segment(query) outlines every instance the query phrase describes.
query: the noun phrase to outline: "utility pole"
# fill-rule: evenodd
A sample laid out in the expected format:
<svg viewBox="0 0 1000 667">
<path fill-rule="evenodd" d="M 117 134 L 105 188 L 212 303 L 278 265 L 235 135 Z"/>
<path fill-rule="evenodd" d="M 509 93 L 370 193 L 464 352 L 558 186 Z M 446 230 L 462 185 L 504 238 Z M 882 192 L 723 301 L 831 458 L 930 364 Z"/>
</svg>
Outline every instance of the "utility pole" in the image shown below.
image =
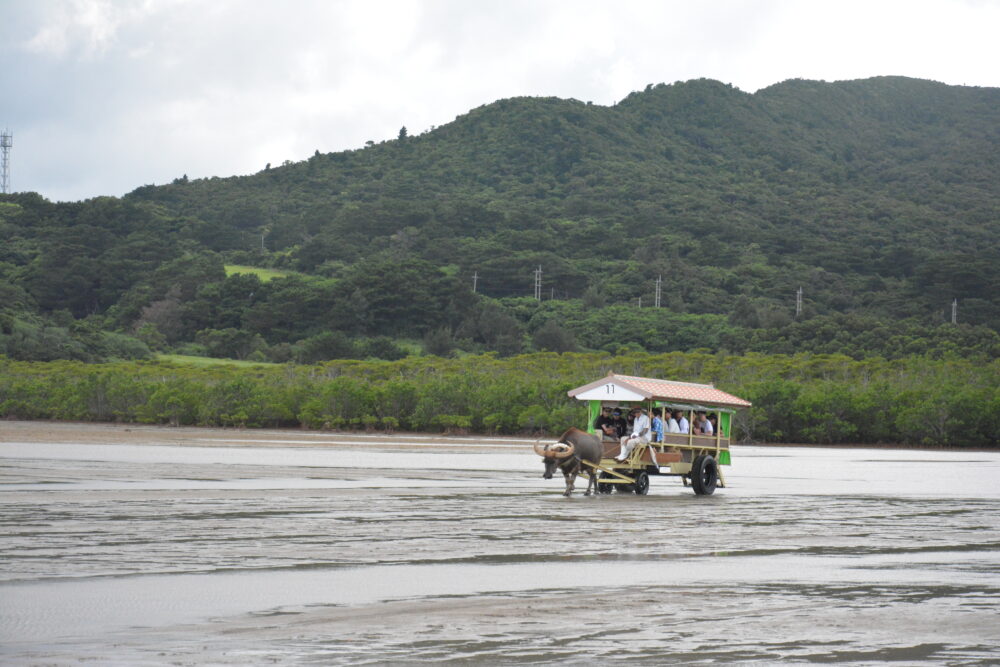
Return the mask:
<svg viewBox="0 0 1000 667">
<path fill-rule="evenodd" d="M 534 294 L 535 299 L 539 301 L 541 300 L 541 286 L 542 268 L 540 264 L 534 273 L 535 277 Z"/>
<path fill-rule="evenodd" d="M 9 130 L 5 129 L 0 135 L 0 193 L 5 194 L 10 194 L 10 175 L 9 156 L 12 145 L 12 135 Z"/>
<path fill-rule="evenodd" d="M 796 317 L 800 316 L 802 312 L 802 299 L 803 291 L 800 285 L 796 293 Z"/>
<path fill-rule="evenodd" d="M 957 298 L 953 300 L 951 310 L 951 324 L 957 324 Z"/>
<path fill-rule="evenodd" d="M 473 277 L 473 293 L 477 293 L 478 272 L 479 271 L 475 271 Z"/>
<path fill-rule="evenodd" d="M 656 281 L 655 286 L 655 292 L 654 307 L 658 308 L 661 307 L 661 293 L 662 279 L 662 275 L 659 275 Z"/>
<path fill-rule="evenodd" d="M 550 300 L 554 300 L 554 288 L 555 287 L 551 288 L 550 296 Z"/>
</svg>

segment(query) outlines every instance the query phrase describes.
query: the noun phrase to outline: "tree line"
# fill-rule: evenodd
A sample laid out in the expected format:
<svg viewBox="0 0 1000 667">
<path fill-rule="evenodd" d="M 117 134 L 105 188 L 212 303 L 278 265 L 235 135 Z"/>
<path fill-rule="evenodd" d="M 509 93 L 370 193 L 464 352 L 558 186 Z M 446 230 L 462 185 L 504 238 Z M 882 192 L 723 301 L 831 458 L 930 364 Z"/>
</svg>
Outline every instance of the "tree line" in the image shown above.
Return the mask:
<svg viewBox="0 0 1000 667">
<path fill-rule="evenodd" d="M 306 365 L 264 365 L 250 368 L 226 366 L 194 367 L 159 361 L 121 362 L 97 365 L 66 361 L 35 363 L 0 358 L 0 418 L 43 419 L 237 427 L 286 427 L 482 433 L 556 433 L 570 425 L 585 425 L 586 409 L 565 392 L 611 372 L 709 383 L 754 402 L 736 419 L 734 437 L 743 442 L 894 444 L 942 447 L 997 447 L 1000 439 L 1000 361 L 984 362 L 954 358 L 852 359 L 842 355 L 736 355 L 699 353 L 627 354 L 540 353 L 504 358 L 491 354 L 459 358 L 409 357 L 394 361 L 343 361 Z"/>
</svg>

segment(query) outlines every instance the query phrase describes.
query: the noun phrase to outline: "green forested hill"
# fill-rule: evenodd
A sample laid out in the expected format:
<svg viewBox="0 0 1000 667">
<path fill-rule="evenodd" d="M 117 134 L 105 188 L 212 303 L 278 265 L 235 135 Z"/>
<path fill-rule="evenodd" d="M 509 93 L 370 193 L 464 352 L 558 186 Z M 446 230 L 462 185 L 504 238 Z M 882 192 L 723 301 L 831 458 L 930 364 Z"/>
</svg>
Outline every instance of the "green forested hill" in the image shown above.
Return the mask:
<svg viewBox="0 0 1000 667">
<path fill-rule="evenodd" d="M 709 79 L 650 87 L 610 107 L 553 98 L 517 98 L 491 103 L 417 137 L 407 134 L 354 151 L 314 155 L 304 162 L 271 165 L 255 175 L 142 186 L 122 199 L 104 198 L 73 204 L 51 204 L 33 195 L 9 195 L 0 206 L 0 289 L 8 292 L 6 347 L 45 330 L 78 342 L 73 326 L 136 333 L 155 348 L 195 343 L 210 353 L 307 360 L 349 355 L 393 356 L 401 352 L 392 340 L 421 338 L 430 351 L 602 348 L 633 344 L 649 350 L 812 351 L 891 356 L 948 352 L 994 356 L 1000 353 L 1000 89 L 964 88 L 894 76 L 847 82 L 786 81 L 751 95 Z M 253 275 L 224 276 L 225 263 L 263 266 L 303 273 L 262 283 Z M 542 268 L 542 302 L 531 299 L 538 266 Z M 947 325 L 952 299 L 959 299 L 959 327 Z M 662 308 L 653 309 L 656 277 L 662 276 Z M 804 313 L 794 317 L 795 289 L 804 291 Z"/>
</svg>

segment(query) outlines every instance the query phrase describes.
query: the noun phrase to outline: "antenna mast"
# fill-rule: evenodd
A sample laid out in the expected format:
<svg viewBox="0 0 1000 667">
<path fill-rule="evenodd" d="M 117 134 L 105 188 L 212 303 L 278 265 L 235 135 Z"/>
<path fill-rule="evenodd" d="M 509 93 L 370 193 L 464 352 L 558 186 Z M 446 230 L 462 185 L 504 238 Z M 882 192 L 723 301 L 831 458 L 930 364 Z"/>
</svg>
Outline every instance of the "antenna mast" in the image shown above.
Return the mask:
<svg viewBox="0 0 1000 667">
<path fill-rule="evenodd" d="M 5 129 L 0 136 L 0 193 L 5 194 L 9 194 L 10 190 L 10 178 L 9 157 L 10 149 L 12 146 L 12 135 L 9 130 Z"/>
</svg>

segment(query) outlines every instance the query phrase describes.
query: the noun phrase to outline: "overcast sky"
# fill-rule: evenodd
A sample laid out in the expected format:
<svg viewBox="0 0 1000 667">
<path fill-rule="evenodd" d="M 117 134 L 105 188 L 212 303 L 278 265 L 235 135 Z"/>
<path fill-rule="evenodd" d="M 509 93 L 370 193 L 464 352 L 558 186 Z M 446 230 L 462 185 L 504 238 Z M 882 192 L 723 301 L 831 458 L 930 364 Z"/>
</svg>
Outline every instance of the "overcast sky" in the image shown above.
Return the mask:
<svg viewBox="0 0 1000 667">
<path fill-rule="evenodd" d="M 186 173 L 191 178 L 255 173 L 270 164 L 363 146 L 366 141 L 394 138 L 402 125 L 413 135 L 447 122 L 477 106 L 512 96 L 557 96 L 610 105 L 648 84 L 709 77 L 750 92 L 790 78 L 838 80 L 900 74 L 958 85 L 1000 86 L 1000 0 L 221 0 L 0 0 L 0 125 L 14 134 L 10 162 L 12 191 L 35 191 L 52 200 L 78 200 L 100 195 L 121 195 L 143 184 L 162 184 Z"/>
</svg>

